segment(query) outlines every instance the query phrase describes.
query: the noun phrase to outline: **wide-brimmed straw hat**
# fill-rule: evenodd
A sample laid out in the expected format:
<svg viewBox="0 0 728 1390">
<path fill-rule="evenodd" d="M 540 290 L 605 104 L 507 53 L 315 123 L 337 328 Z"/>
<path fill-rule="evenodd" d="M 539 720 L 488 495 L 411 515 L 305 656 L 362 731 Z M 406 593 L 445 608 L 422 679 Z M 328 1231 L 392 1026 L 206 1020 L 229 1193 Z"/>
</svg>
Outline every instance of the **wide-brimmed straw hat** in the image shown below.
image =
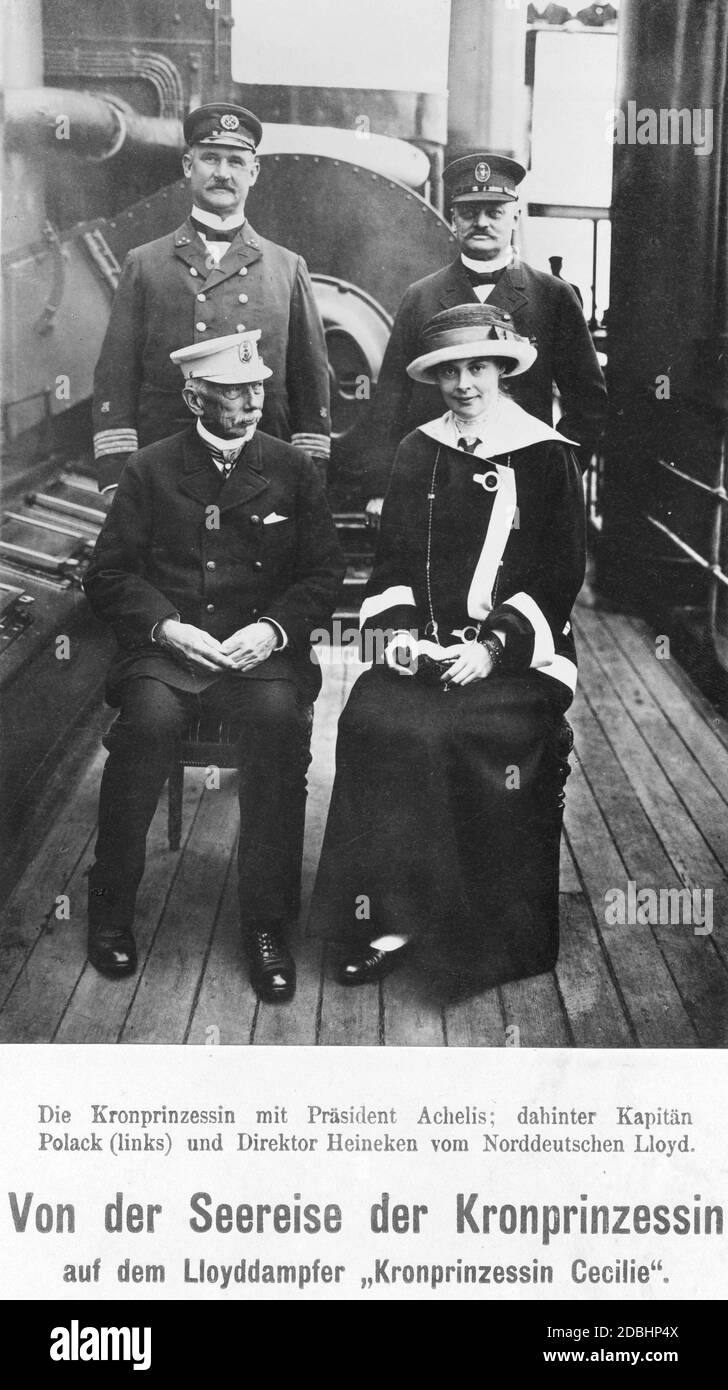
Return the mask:
<svg viewBox="0 0 728 1390">
<path fill-rule="evenodd" d="M 436 383 L 434 369 L 443 362 L 462 359 L 497 358 L 507 363 L 504 375 L 511 377 L 527 371 L 536 359 L 537 350 L 530 340 L 515 331 L 511 317 L 501 309 L 487 304 L 464 304 L 442 311 L 427 322 L 422 331 L 420 339 L 420 355 L 407 366 L 407 373 L 412 379 L 429 384 Z"/>
</svg>

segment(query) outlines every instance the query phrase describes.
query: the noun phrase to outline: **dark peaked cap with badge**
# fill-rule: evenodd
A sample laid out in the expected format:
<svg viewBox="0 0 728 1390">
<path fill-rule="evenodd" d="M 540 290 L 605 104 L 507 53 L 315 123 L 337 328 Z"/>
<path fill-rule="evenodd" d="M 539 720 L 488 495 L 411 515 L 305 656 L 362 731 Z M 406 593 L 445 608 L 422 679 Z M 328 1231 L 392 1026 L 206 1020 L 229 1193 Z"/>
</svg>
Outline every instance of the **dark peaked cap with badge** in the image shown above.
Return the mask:
<svg viewBox="0 0 728 1390">
<path fill-rule="evenodd" d="M 188 146 L 200 144 L 221 144 L 246 148 L 254 152 L 261 141 L 263 130 L 261 123 L 255 115 L 244 107 L 228 103 L 209 103 L 196 108 L 188 114 L 183 124 L 183 133 Z"/>
<path fill-rule="evenodd" d="M 513 401 L 548 425 L 553 419 L 553 385 L 560 392 L 563 414 L 559 427 L 563 435 L 582 444 L 585 464 L 604 428 L 607 407 L 605 382 L 581 307 L 569 284 L 524 263 L 515 252 L 510 264 L 501 268 L 486 303 L 509 317 L 516 332 L 536 344 L 538 355 L 530 370 L 518 375 L 508 389 Z M 369 498 L 385 495 L 397 446 L 406 435 L 443 412 L 439 389 L 413 380 L 406 369 L 417 356 L 423 328 L 436 314 L 459 305 L 474 305 L 478 298 L 467 266 L 459 252 L 449 264 L 408 286 L 397 312 L 380 371 L 368 423 L 368 434 L 361 461 L 362 493 Z M 517 161 L 494 153 L 477 152 L 451 162 L 444 171 L 447 207 L 456 211 L 480 203 L 517 203 L 519 185 L 527 172 Z"/>
<path fill-rule="evenodd" d="M 486 201 L 516 201 L 518 197 L 517 186 L 525 177 L 526 169 L 515 160 L 499 155 L 487 153 L 477 153 L 459 158 L 446 166 L 443 172 L 447 204 L 452 205 L 459 202 Z"/>
<path fill-rule="evenodd" d="M 191 215 L 174 231 L 130 250 L 123 265 L 95 375 L 93 411 L 94 447 L 99 487 L 117 486 L 126 459 L 138 449 L 188 427 L 189 416 L 170 354 L 184 345 L 204 344 L 232 333 L 261 329 L 261 354 L 273 373 L 263 408 L 262 430 L 320 458 L 328 457 L 330 445 L 330 397 L 329 368 L 323 326 L 306 263 L 301 256 L 257 234 L 240 206 L 236 217 L 210 215 L 202 225 Z M 263 128 L 255 115 L 241 106 L 220 102 L 197 107 L 184 121 L 184 135 L 197 160 L 216 149 L 241 155 L 243 163 L 253 164 Z M 209 255 L 208 241 L 227 242 L 220 260 Z"/>
</svg>

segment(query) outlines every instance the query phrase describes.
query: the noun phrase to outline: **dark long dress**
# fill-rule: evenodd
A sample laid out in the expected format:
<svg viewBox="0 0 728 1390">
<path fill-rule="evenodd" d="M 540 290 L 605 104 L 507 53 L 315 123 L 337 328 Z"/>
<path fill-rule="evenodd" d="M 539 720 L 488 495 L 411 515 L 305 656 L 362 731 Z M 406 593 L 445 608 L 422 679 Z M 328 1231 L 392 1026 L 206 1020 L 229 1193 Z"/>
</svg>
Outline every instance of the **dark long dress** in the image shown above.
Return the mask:
<svg viewBox="0 0 728 1390">
<path fill-rule="evenodd" d="M 362 945 L 388 931 L 415 938 L 439 970 L 466 973 L 481 986 L 551 969 L 558 952 L 558 877 L 564 762 L 561 728 L 577 676 L 569 615 L 584 575 L 584 511 L 581 475 L 567 446 L 543 426 L 546 439 L 485 461 L 461 452 L 418 429 L 400 447 L 383 515 L 379 553 L 362 612 L 362 633 L 381 658 L 358 679 L 339 722 L 336 776 L 311 911 L 310 930 L 316 935 Z M 457 641 L 455 630 L 475 621 L 506 634 L 505 659 L 488 679 L 448 690 L 391 672 L 381 660 L 384 631 L 405 628 L 422 635 L 431 610 L 426 579 L 430 494 L 432 490 L 430 593 L 442 645 Z M 514 440 L 531 437 L 527 416 L 511 405 Z M 489 472 L 499 480 L 495 491 L 473 480 Z"/>
</svg>

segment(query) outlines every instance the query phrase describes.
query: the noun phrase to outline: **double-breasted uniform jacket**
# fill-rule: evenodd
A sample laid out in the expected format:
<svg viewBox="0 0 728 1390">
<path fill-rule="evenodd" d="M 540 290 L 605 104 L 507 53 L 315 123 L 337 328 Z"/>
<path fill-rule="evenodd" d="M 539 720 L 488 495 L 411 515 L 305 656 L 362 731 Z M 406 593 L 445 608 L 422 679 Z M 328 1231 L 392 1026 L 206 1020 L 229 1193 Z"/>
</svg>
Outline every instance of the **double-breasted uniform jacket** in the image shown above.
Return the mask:
<svg viewBox="0 0 728 1390">
<path fill-rule="evenodd" d="M 245 447 L 230 477 L 222 479 L 193 424 L 184 431 L 144 448 L 128 460 L 85 577 L 84 588 L 96 614 L 113 627 L 120 650 L 108 677 L 108 702 L 118 704 L 120 683 L 130 675 L 150 675 L 182 690 L 201 691 L 216 678 L 212 673 L 177 660 L 152 640 L 153 628 L 165 617 L 175 615 L 223 640 L 240 628 L 265 616 L 281 625 L 289 644 L 240 679 L 290 679 L 308 701 L 317 695 L 322 677 L 311 644 L 312 633 L 328 624 L 338 596 L 344 565 L 334 524 L 313 463 L 304 452 L 258 431 Z"/>
<path fill-rule="evenodd" d="M 328 454 L 330 429 L 328 361 L 323 329 L 306 264 L 300 256 L 258 235 L 246 220 L 217 266 L 209 259 L 202 240 L 189 219 L 173 233 L 131 250 L 125 260 L 95 374 L 93 407 L 94 449 L 100 488 L 117 483 L 127 454 L 182 429 L 188 419 L 179 370 L 169 359 L 169 353 L 182 347 L 240 331 L 261 329 L 260 353 L 274 374 L 267 383 L 262 429 L 313 453 Z"/>
<path fill-rule="evenodd" d="M 553 412 L 553 383 L 560 391 L 563 414 L 558 426 L 562 433 L 584 447 L 583 465 L 603 431 L 607 407 L 606 386 L 582 310 L 568 284 L 515 259 L 499 278 L 486 302 L 510 315 L 516 331 L 534 341 L 539 355 L 529 371 L 507 382 L 508 395 L 526 411 L 551 425 Z M 406 367 L 419 353 L 420 333 L 428 320 L 445 308 L 478 301 L 460 258 L 446 267 L 412 284 L 403 296 L 384 357 L 370 415 L 370 431 L 363 457 L 363 489 L 368 496 L 385 494 L 397 445 L 409 432 L 438 415 L 442 408 L 439 388 L 414 382 L 407 376 Z"/>
<path fill-rule="evenodd" d="M 507 636 L 500 674 L 537 672 L 552 679 L 554 693 L 569 704 L 577 683 L 576 657 L 570 614 L 585 574 L 585 522 L 582 478 L 568 442 L 508 400 L 501 403 L 501 424 L 488 443 L 467 456 L 453 445 L 445 416 L 413 431 L 400 445 L 382 517 L 382 526 L 377 558 L 360 616 L 363 631 L 409 630 L 420 638 L 426 635 L 431 606 L 438 625 L 438 640 L 444 647 L 459 640 L 457 631 L 479 623 L 481 634 L 496 630 Z"/>
</svg>

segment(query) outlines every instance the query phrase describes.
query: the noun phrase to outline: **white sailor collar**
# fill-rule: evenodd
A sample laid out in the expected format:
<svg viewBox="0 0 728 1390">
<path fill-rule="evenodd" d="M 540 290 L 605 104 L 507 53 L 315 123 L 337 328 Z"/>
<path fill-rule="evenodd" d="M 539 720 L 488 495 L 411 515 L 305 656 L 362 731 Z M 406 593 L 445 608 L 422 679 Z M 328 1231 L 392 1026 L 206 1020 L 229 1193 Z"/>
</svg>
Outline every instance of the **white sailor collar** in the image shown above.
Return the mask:
<svg viewBox="0 0 728 1390">
<path fill-rule="evenodd" d="M 465 434 L 469 437 L 480 435 L 482 441 L 473 452 L 476 457 L 486 458 L 506 454 L 538 443 L 554 441 L 574 446 L 577 441 L 570 440 L 553 428 L 524 410 L 513 401 L 504 396 L 499 401 L 498 409 L 486 428 L 477 420 L 468 423 L 467 431 L 460 426 L 453 412 L 449 411 L 436 419 L 419 426 L 419 430 L 438 443 L 457 449 L 460 437 Z"/>
</svg>

